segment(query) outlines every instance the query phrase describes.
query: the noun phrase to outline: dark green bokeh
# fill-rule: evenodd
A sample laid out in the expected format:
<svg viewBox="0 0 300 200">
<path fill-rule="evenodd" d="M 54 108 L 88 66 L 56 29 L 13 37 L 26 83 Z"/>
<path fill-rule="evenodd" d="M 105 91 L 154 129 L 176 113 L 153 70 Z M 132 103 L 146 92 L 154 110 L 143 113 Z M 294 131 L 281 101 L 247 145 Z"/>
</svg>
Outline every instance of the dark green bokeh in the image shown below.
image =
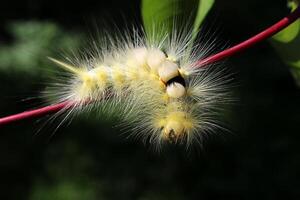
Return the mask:
<svg viewBox="0 0 300 200">
<path fill-rule="evenodd" d="M 289 71 L 268 43 L 264 42 L 245 52 L 228 60 L 225 64 L 233 72 L 238 86 L 234 88 L 238 101 L 232 111 L 229 127 L 233 134 L 224 133 L 210 137 L 205 143 L 204 149 L 187 152 L 179 148 L 168 148 L 160 154 L 156 154 L 143 144 L 126 138 L 111 119 L 101 119 L 93 120 L 87 116 L 75 119 L 70 125 L 61 128 L 52 136 L 56 124 L 48 126 L 37 132 L 46 119 L 25 121 L 0 128 L 0 170 L 1 186 L 0 199 L 52 200 L 137 199 L 141 200 L 164 199 L 279 199 L 298 199 L 300 195 L 299 185 L 300 169 L 299 125 L 300 121 L 300 94 Z M 0 105 L 1 116 L 25 110 L 41 104 L 41 99 L 20 100 L 37 95 L 47 81 L 45 71 L 57 69 L 45 56 L 54 56 L 72 46 L 76 47 L 83 44 L 80 38 L 93 32 L 95 24 L 108 20 L 107 24 L 114 22 L 120 27 L 124 27 L 124 21 L 129 24 L 140 22 L 139 1 L 125 0 L 100 1 L 94 2 L 90 0 L 82 2 L 66 1 L 41 1 L 33 0 L 20 2 L 14 0 L 2 2 L 0 13 L 1 30 L 0 37 L 0 88 L 1 92 Z M 285 1 L 261 0 L 242 1 L 236 0 L 216 0 L 216 4 L 205 23 L 205 27 L 214 31 L 223 44 L 228 41 L 233 44 L 243 40 L 278 20 L 286 14 Z M 28 45 L 34 48 L 28 56 L 22 57 L 22 49 L 18 44 Z M 21 38 L 12 34 L 10 27 L 14 27 L 20 34 Z"/>
</svg>

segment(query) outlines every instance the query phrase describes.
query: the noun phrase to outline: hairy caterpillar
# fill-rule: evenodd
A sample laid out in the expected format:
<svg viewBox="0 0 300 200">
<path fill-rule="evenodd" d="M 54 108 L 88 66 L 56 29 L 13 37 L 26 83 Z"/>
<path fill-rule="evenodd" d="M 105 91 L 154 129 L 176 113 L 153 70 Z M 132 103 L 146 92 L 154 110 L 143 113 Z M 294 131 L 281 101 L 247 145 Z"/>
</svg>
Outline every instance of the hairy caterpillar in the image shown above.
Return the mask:
<svg viewBox="0 0 300 200">
<path fill-rule="evenodd" d="M 56 82 L 46 94 L 53 100 L 51 105 L 0 118 L 0 126 L 30 118 L 39 117 L 51 113 L 56 113 L 56 116 L 66 113 L 61 125 L 71 114 L 92 108 L 108 110 L 119 107 L 125 123 L 132 124 L 132 132 L 159 147 L 163 141 L 168 141 L 180 143 L 186 142 L 187 147 L 194 141 L 201 141 L 202 136 L 218 127 L 215 117 L 220 109 L 219 105 L 229 100 L 226 84 L 228 80 L 218 68 L 207 66 L 245 50 L 277 33 L 290 25 L 300 17 L 300 7 L 296 7 L 292 13 L 256 35 L 234 46 L 207 57 L 210 50 L 206 45 L 189 48 L 193 40 L 190 33 L 176 31 L 171 35 L 166 35 L 159 40 L 155 37 L 144 37 L 133 30 L 133 37 L 128 34 L 124 36 L 119 35 L 114 40 L 110 35 L 92 51 L 83 55 L 84 59 L 68 59 L 68 63 L 52 59 L 56 63 L 68 72 L 70 76 L 67 78 L 60 73 L 60 82 Z"/>
<path fill-rule="evenodd" d="M 166 34 L 158 39 L 155 35 L 145 36 L 134 29 L 132 38 L 128 32 L 123 36 L 119 35 L 115 37 L 105 36 L 100 43 L 94 43 L 95 49 L 85 54 L 82 59 L 69 59 L 65 62 L 50 58 L 55 63 L 68 72 L 69 76 L 62 78 L 46 94 L 54 97 L 52 103 L 69 102 L 67 115 L 86 109 L 104 109 L 109 112 L 117 108 L 125 124 L 130 126 L 134 135 L 150 142 L 158 147 L 165 141 L 176 143 L 184 143 L 188 146 L 194 141 L 201 142 L 201 138 L 207 133 L 214 130 L 218 125 L 215 115 L 222 104 L 230 100 L 226 84 L 228 77 L 224 76 L 223 70 L 208 67 L 202 68 L 196 62 L 212 50 L 207 45 L 192 46 L 192 34 L 178 31 L 170 35 Z"/>
</svg>

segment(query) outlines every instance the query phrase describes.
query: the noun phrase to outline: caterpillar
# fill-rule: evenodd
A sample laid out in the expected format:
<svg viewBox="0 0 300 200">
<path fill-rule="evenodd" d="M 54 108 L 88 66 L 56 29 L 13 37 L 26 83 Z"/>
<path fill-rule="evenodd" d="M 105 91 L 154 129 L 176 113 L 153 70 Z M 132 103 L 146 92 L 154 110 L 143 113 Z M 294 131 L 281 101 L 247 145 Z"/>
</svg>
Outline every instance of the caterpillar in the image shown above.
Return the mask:
<svg viewBox="0 0 300 200">
<path fill-rule="evenodd" d="M 219 127 L 216 118 L 222 109 L 221 105 L 231 100 L 228 84 L 230 79 L 218 68 L 213 64 L 247 49 L 279 32 L 293 23 L 300 17 L 300 7 L 296 7 L 293 12 L 268 28 L 241 43 L 212 55 L 207 55 L 212 50 L 206 45 L 191 46 L 194 41 L 191 32 L 177 31 L 170 35 L 151 35 L 140 34 L 134 29 L 132 34 L 120 34 L 115 37 L 106 34 L 101 43 L 97 43 L 93 51 L 89 51 L 84 54 L 82 59 L 78 58 L 72 59 L 67 58 L 67 62 L 49 58 L 67 72 L 68 76 L 59 73 L 59 81 L 55 82 L 45 94 L 48 99 L 52 99 L 49 106 L 23 112 L 0 118 L 0 126 L 21 120 L 45 115 L 50 113 L 65 114 L 64 119 L 60 121 L 60 125 L 72 114 L 80 113 L 85 110 L 89 111 L 93 109 L 99 111 L 106 110 L 110 112 L 116 109 L 126 125 L 130 125 L 130 132 L 160 148 L 163 142 L 185 143 L 188 148 L 194 140 L 201 144 L 203 136 L 214 131 Z"/>
<path fill-rule="evenodd" d="M 167 34 L 162 37 L 157 37 L 153 34 L 147 35 L 134 29 L 132 34 L 128 32 L 113 37 L 109 35 L 103 36 L 100 43 L 94 42 L 95 48 L 79 58 L 62 61 L 53 58 L 49 58 L 68 73 L 67 77 L 62 77 L 46 94 L 52 97 L 51 103 L 55 104 L 63 102 L 70 102 L 67 109 L 68 116 L 74 113 L 79 113 L 85 109 L 105 110 L 109 113 L 117 109 L 125 126 L 129 126 L 130 133 L 159 147 L 165 142 L 185 144 L 188 148 L 194 141 L 200 142 L 204 135 L 219 127 L 216 116 L 221 109 L 221 105 L 230 101 L 229 91 L 227 86 L 228 78 L 224 73 L 224 69 L 214 66 L 202 68 L 196 63 L 210 51 L 209 45 L 192 46 L 193 41 L 192 34 L 181 31 L 176 31 L 172 34 Z"/>
</svg>

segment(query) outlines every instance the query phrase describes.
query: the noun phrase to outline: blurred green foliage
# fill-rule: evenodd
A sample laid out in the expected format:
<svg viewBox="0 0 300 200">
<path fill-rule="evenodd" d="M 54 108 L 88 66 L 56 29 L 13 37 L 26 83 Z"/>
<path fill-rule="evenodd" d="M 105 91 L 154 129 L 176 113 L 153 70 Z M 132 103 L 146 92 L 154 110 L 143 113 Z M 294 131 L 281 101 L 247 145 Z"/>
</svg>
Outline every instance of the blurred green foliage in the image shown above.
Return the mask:
<svg viewBox="0 0 300 200">
<path fill-rule="evenodd" d="M 271 43 L 274 47 L 282 59 L 289 68 L 294 77 L 297 84 L 300 88 L 300 33 L 300 19 L 298 19 L 298 20 L 288 27 L 277 34 L 272 38 Z M 288 5 L 289 8 L 293 11 L 300 5 L 298 1 L 296 0 L 289 0 Z"/>
<path fill-rule="evenodd" d="M 142 5 L 141 9 L 143 20 L 144 27 L 147 34 L 152 36 L 154 32 L 161 40 L 166 34 L 170 34 L 175 28 L 181 27 L 192 28 L 193 39 L 195 38 L 203 21 L 214 3 L 214 0 L 142 0 Z"/>
<path fill-rule="evenodd" d="M 8 44 L 4 45 L 0 45 L 0 70 L 5 73 L 23 73 L 34 76 L 41 76 L 49 71 L 49 63 L 48 56 L 56 57 L 61 53 L 60 49 L 65 51 L 77 49 L 80 45 L 82 35 L 73 33 L 68 33 L 62 30 L 59 26 L 54 23 L 50 22 L 27 21 L 11 22 L 7 28 L 12 37 L 12 41 Z"/>
<path fill-rule="evenodd" d="M 200 0 L 198 5 L 197 12 L 197 13 L 194 20 L 193 29 L 193 38 L 195 38 L 206 16 L 209 12 L 213 6 L 215 1 L 213 0 Z"/>
</svg>

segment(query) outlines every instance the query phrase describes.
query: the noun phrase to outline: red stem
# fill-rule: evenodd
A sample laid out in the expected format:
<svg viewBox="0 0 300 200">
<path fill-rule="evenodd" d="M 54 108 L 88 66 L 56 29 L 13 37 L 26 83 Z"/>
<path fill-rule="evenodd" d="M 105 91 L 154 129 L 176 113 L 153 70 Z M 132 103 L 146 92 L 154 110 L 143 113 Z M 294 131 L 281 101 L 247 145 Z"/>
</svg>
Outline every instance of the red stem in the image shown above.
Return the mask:
<svg viewBox="0 0 300 200">
<path fill-rule="evenodd" d="M 57 104 L 48 106 L 33 110 L 27 111 L 9 116 L 1 118 L 0 119 L 0 126 L 3 125 L 4 125 L 17 121 L 24 120 L 22 119 L 34 118 L 46 115 L 47 114 L 55 113 L 61 110 L 61 109 L 71 107 L 69 102 L 64 102 Z"/>
<path fill-rule="evenodd" d="M 289 15 L 270 27 L 266 29 L 258 34 L 232 47 L 213 55 L 203 59 L 196 62 L 196 66 L 202 66 L 222 60 L 245 50 L 262 41 L 270 37 L 279 32 L 291 24 L 295 21 L 300 17 L 300 6 L 298 6 L 298 8 L 293 12 Z"/>
<path fill-rule="evenodd" d="M 202 67 L 208 64 L 213 63 L 232 56 L 251 47 L 256 44 L 268 38 L 277 33 L 291 24 L 295 21 L 300 17 L 300 6 L 295 11 L 275 24 L 249 39 L 221 52 L 198 61 L 195 65 L 196 66 Z M 33 110 L 20 113 L 5 117 L 0 118 L 0 126 L 3 125 L 8 124 L 25 119 L 34 118 L 46 115 L 46 114 L 55 113 L 63 109 L 67 109 L 72 107 L 69 102 L 64 102 L 57 104 L 48 106 Z"/>
</svg>

